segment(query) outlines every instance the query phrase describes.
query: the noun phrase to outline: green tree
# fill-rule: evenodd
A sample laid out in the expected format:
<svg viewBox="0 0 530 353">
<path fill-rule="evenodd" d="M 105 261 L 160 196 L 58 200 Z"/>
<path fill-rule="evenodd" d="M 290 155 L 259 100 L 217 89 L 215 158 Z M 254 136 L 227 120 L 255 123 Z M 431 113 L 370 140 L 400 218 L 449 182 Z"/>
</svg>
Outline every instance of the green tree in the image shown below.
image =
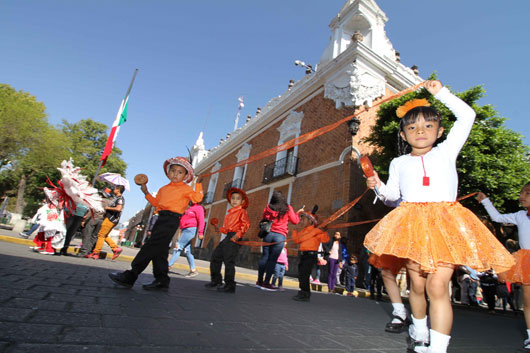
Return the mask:
<svg viewBox="0 0 530 353">
<path fill-rule="evenodd" d="M 47 118 L 44 104 L 27 92 L 17 91 L 8 85 L 0 84 L 0 191 L 15 200 L 13 208 L 16 213 L 22 213 L 27 202 L 25 195 L 27 186 L 32 184 L 36 175 L 47 171 L 65 157 L 65 147 L 68 143 L 62 132 L 49 124 Z"/>
<path fill-rule="evenodd" d="M 69 149 L 69 154 L 73 159 L 75 165 L 83 168 L 83 173 L 92 181 L 100 162 L 100 158 L 108 137 L 107 127 L 105 124 L 97 122 L 91 119 L 84 119 L 74 123 L 69 123 L 63 120 L 62 125 L 62 132 L 66 135 L 70 142 Z M 101 168 L 99 174 L 107 172 L 120 173 L 124 178 L 127 165 L 121 158 L 122 151 L 115 146 L 104 167 Z M 104 184 L 97 182 L 96 187 L 101 188 Z"/>
<path fill-rule="evenodd" d="M 26 92 L 18 91 L 6 84 L 0 84 L 0 168 L 4 167 L 9 164 L 17 160 L 29 152 L 39 140 L 40 135 L 44 129 L 48 127 L 44 104 L 37 101 L 35 97 Z"/>
<path fill-rule="evenodd" d="M 521 188 L 530 178 L 530 162 L 529 147 L 524 144 L 521 135 L 505 127 L 504 123 L 506 119 L 499 116 L 498 112 L 490 105 L 478 106 L 477 101 L 484 96 L 485 90 L 480 86 L 475 86 L 464 92 L 455 94 L 474 109 L 477 115 L 472 131 L 457 160 L 457 169 L 459 177 L 459 186 L 458 195 L 462 196 L 480 190 L 486 193 L 500 211 L 509 212 L 517 210 L 519 193 Z M 395 114 L 396 109 L 408 100 L 416 98 L 426 98 L 442 115 L 442 124 L 445 129 L 443 140 L 456 120 L 451 111 L 433 97 L 425 89 L 418 92 L 413 92 L 381 105 L 378 114 L 378 118 L 369 136 L 363 140 L 376 148 L 371 157 L 382 180 L 386 180 L 388 176 L 388 170 L 391 160 L 398 156 L 397 142 L 398 138 L 399 121 Z M 437 79 L 434 74 L 429 79 Z M 482 208 L 473 208 L 479 212 Z"/>
</svg>

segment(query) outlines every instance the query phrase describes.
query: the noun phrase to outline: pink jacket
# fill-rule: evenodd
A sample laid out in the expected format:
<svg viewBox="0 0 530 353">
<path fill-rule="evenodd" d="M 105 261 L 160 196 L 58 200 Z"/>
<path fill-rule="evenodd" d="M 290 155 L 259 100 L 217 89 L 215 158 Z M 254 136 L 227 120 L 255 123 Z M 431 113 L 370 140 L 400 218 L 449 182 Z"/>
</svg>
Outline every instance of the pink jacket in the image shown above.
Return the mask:
<svg viewBox="0 0 530 353">
<path fill-rule="evenodd" d="M 204 216 L 204 209 L 201 205 L 195 204 L 186 210 L 184 214 L 181 218 L 179 228 L 182 229 L 194 227 L 198 227 L 198 234 L 203 236 L 205 227 Z"/>
<path fill-rule="evenodd" d="M 281 253 L 277 260 L 277 263 L 282 264 L 284 264 L 287 268 L 288 266 L 288 261 L 287 250 L 284 248 L 283 248 Z"/>
<path fill-rule="evenodd" d="M 297 224 L 299 223 L 299 217 L 298 213 L 295 213 L 293 208 L 289 204 L 288 210 L 282 217 L 278 219 L 278 211 L 272 210 L 268 204 L 264 211 L 262 219 L 266 219 L 273 222 L 271 228 L 271 232 L 282 234 L 286 236 L 288 232 L 288 223 Z"/>
</svg>

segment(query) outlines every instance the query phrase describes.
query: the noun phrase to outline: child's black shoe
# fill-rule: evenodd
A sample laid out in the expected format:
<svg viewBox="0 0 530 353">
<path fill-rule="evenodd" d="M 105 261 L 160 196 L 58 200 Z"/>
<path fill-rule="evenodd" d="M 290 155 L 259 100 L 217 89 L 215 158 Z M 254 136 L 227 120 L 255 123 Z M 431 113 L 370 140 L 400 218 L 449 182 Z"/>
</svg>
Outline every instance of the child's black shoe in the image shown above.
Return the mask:
<svg viewBox="0 0 530 353">
<path fill-rule="evenodd" d="M 207 289 L 215 289 L 221 286 L 221 283 L 215 282 L 210 282 L 204 285 Z"/>
<path fill-rule="evenodd" d="M 235 285 L 229 285 L 225 284 L 223 287 L 219 286 L 217 287 L 217 291 L 221 292 L 230 293 L 235 293 L 235 289 L 236 291 Z"/>
<path fill-rule="evenodd" d="M 141 287 L 145 290 L 158 290 L 167 291 L 169 288 L 169 284 L 163 283 L 157 280 L 154 280 L 153 282 L 146 284 L 145 284 Z"/>
<path fill-rule="evenodd" d="M 391 321 L 386 324 L 385 330 L 386 332 L 395 333 L 399 333 L 403 332 L 407 330 L 409 325 L 410 325 L 410 321 L 407 317 L 405 320 L 399 316 L 395 315 L 393 315 Z M 393 323 L 393 322 L 394 319 L 398 320 L 401 322 Z"/>
<path fill-rule="evenodd" d="M 131 282 L 126 279 L 124 274 L 121 272 L 114 272 L 108 274 L 109 278 L 114 282 L 119 285 L 128 288 L 132 288 L 134 282 Z"/>
<path fill-rule="evenodd" d="M 306 292 L 302 291 L 299 291 L 297 295 L 291 298 L 294 300 L 297 301 L 310 301 L 310 294 Z"/>
</svg>

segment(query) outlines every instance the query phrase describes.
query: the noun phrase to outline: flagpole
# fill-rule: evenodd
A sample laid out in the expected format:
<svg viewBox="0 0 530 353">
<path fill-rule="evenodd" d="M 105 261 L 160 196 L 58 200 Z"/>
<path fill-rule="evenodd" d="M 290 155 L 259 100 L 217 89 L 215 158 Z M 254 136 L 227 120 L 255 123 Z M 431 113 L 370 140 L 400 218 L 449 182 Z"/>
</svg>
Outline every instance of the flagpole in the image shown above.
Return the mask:
<svg viewBox="0 0 530 353">
<path fill-rule="evenodd" d="M 237 100 L 239 100 L 239 104 L 237 113 L 235 121 L 234 130 L 234 131 L 237 130 L 238 122 L 240 116 L 241 110 L 244 106 L 243 101 L 243 96 L 242 96 Z"/>
<path fill-rule="evenodd" d="M 123 106 L 123 102 L 126 102 L 127 98 L 129 95 L 132 89 L 132 87 L 134 83 L 136 75 L 137 75 L 138 69 L 135 69 L 133 76 L 127 91 L 122 102 L 122 104 Z M 100 163 L 97 169 L 92 182 L 92 187 L 95 183 L 96 179 L 99 174 L 101 168 L 105 160 L 100 160 Z M 120 105 L 120 111 L 122 108 L 122 106 L 121 107 Z"/>
</svg>

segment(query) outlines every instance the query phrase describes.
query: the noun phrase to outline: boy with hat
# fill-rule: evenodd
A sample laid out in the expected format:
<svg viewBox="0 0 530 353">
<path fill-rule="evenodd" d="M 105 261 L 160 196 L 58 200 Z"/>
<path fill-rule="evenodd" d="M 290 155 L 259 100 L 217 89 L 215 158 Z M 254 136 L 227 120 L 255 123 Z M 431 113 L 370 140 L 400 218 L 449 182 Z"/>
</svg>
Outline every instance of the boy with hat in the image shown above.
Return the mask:
<svg viewBox="0 0 530 353">
<path fill-rule="evenodd" d="M 318 207 L 316 204 L 311 213 L 304 211 L 300 213 L 300 226 L 301 230 L 298 233 L 295 229 L 292 234 L 292 238 L 294 242 L 300 244 L 299 248 L 300 256 L 298 268 L 299 283 L 300 291 L 291 299 L 298 301 L 309 301 L 311 296 L 310 287 L 310 274 L 317 261 L 317 255 L 320 244 L 329 242 L 330 238 L 327 233 L 315 227 L 318 222 L 315 214 Z"/>
<path fill-rule="evenodd" d="M 148 265 L 152 260 L 153 264 L 153 272 L 155 279 L 152 283 L 143 285 L 145 290 L 168 290 L 170 279 L 168 275 L 168 262 L 167 258 L 169 245 L 179 226 L 181 216 L 185 211 L 190 201 L 194 203 L 202 201 L 203 195 L 202 183 L 197 182 L 194 189 L 186 184 L 194 179 L 193 167 L 185 157 L 175 157 L 165 161 L 163 166 L 166 176 L 170 179 L 170 183 L 162 187 L 158 192 L 155 198 L 149 193 L 145 184 L 141 184 L 141 190 L 146 195 L 146 199 L 157 209 L 159 217 L 152 230 L 151 235 L 135 257 L 131 265 L 131 269 L 123 272 L 110 273 L 109 277 L 116 283 L 122 286 L 131 288 L 139 275 Z"/>
<path fill-rule="evenodd" d="M 250 227 L 250 221 L 246 210 L 249 203 L 248 198 L 245 192 L 238 188 L 230 188 L 227 192 L 227 199 L 231 206 L 226 215 L 224 221 L 224 226 L 218 230 L 222 233 L 227 235 L 218 245 L 212 254 L 210 266 L 211 281 L 204 286 L 207 288 L 215 288 L 219 291 L 230 293 L 234 293 L 236 288 L 235 277 L 235 261 L 241 246 L 235 242 L 240 240 Z M 224 261 L 225 268 L 225 285 L 221 287 L 222 281 L 221 268 Z"/>
</svg>

